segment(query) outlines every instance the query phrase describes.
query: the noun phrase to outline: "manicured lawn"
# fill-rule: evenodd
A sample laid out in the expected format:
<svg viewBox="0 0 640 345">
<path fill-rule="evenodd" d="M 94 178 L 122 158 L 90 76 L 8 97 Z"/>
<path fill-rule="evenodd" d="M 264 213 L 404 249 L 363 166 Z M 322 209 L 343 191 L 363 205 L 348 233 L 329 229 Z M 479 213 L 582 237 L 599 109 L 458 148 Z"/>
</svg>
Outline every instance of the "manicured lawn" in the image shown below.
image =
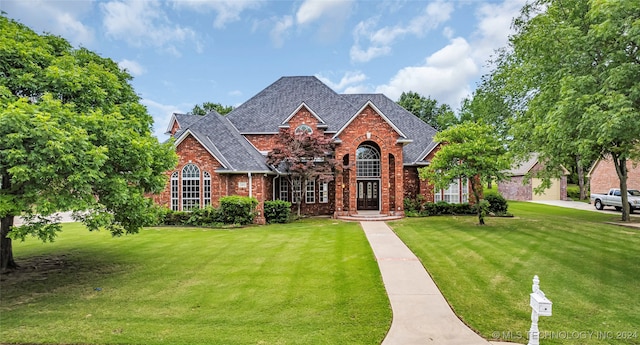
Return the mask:
<svg viewBox="0 0 640 345">
<path fill-rule="evenodd" d="M 517 218 L 487 218 L 487 226 L 479 227 L 474 217 L 446 217 L 408 218 L 389 224 L 421 260 L 458 315 L 487 339 L 501 338 L 505 340 L 527 343 L 526 335 L 531 323 L 530 318 L 529 296 L 533 275 L 539 275 L 542 289 L 553 303 L 553 317 L 540 317 L 541 344 L 640 344 L 640 230 L 606 224 L 605 221 L 617 221 L 619 216 L 526 203 L 510 202 L 510 210 Z"/>
<path fill-rule="evenodd" d="M 0 303 L 0 343 L 95 344 L 379 344 L 388 330 L 391 320 L 391 312 L 375 259 L 359 224 L 320 219 L 287 224 L 231 230 L 215 230 L 192 228 L 147 228 L 137 235 L 115 238 L 106 233 L 90 233 L 78 224 L 67 224 L 55 244 L 43 244 L 34 239 L 14 244 L 16 260 L 32 273 L 2 277 Z"/>
</svg>

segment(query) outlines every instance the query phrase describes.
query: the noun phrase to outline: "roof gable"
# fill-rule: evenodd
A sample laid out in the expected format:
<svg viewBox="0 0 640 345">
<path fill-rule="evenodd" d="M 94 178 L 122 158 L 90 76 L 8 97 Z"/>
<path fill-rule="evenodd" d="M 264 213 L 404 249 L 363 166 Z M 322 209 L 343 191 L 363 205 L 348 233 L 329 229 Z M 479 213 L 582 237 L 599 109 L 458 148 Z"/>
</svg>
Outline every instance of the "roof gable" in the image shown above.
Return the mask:
<svg viewBox="0 0 640 345">
<path fill-rule="evenodd" d="M 177 138 L 176 145 L 183 140 L 185 135 L 193 135 L 207 150 L 215 158 L 219 161 L 224 168 L 221 172 L 270 172 L 269 168 L 266 164 L 263 156 L 259 153 L 255 147 L 248 142 L 228 120 L 226 117 L 221 115 L 216 112 L 211 112 L 200 120 L 194 123 L 188 128 Z"/>
<path fill-rule="evenodd" d="M 302 102 L 299 107 L 295 109 L 281 124 L 281 125 L 285 125 L 297 114 L 303 109 L 305 109 L 316 119 L 317 119 L 319 124 L 325 124 L 321 117 L 320 117 L 311 109 L 304 103 L 306 102 Z"/>
<path fill-rule="evenodd" d="M 351 117 L 336 133 L 334 136 L 334 138 L 338 137 L 357 117 L 361 115 L 365 108 L 370 107 L 374 110 L 374 112 L 384 120 L 397 134 L 403 138 L 408 138 L 388 117 L 384 115 L 384 113 L 369 100 L 354 114 Z"/>
</svg>

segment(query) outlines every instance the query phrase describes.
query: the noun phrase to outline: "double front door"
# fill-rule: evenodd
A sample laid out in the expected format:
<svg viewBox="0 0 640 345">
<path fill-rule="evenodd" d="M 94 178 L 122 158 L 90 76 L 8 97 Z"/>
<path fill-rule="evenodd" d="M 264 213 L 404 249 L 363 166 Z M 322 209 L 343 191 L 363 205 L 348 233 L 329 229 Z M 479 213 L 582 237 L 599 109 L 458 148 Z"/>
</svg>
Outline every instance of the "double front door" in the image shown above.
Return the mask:
<svg viewBox="0 0 640 345">
<path fill-rule="evenodd" d="M 379 210 L 379 180 L 358 180 L 357 185 L 357 210 Z"/>
</svg>

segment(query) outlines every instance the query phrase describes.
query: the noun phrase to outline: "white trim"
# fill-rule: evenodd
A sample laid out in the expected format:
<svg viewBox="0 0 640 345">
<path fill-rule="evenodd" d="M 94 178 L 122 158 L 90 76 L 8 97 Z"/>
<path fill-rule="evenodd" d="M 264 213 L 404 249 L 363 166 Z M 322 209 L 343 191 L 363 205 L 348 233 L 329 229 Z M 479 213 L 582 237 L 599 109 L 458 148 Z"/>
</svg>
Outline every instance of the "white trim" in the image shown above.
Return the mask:
<svg viewBox="0 0 640 345">
<path fill-rule="evenodd" d="M 420 158 L 413 163 L 419 163 L 423 162 L 426 157 L 438 147 L 440 146 L 441 142 L 437 142 L 430 150 L 425 152 L 424 154 L 421 154 Z M 426 162 L 426 165 L 429 165 L 430 163 L 431 162 Z"/>
<path fill-rule="evenodd" d="M 214 153 L 210 151 L 206 145 L 200 140 L 198 136 L 189 129 L 187 129 L 179 136 L 181 137 L 177 138 L 174 144 L 174 147 L 177 148 L 179 144 L 183 141 L 190 135 L 200 143 L 205 150 L 211 154 L 211 156 L 215 158 L 224 168 L 228 168 L 229 164 L 224 164 L 225 160 L 222 160 L 217 157 Z M 207 135 L 207 139 L 215 146 L 209 137 Z"/>
<path fill-rule="evenodd" d="M 172 115 L 167 128 L 164 134 L 168 134 L 171 133 L 171 129 L 173 128 L 173 124 L 176 122 L 178 122 L 177 120 L 176 113 L 172 113 Z M 179 122 L 178 125 L 179 127 Z"/>
<path fill-rule="evenodd" d="M 280 125 L 284 125 L 288 123 L 303 107 L 307 109 L 319 122 L 320 123 L 325 124 L 325 122 L 312 110 L 307 106 L 305 102 L 302 102 Z"/>
<path fill-rule="evenodd" d="M 360 108 L 336 133 L 333 137 L 334 139 L 351 124 L 358 116 L 362 114 L 362 112 L 367 106 L 371 106 L 378 115 L 393 128 L 395 132 L 404 138 L 408 137 L 378 108 L 373 103 L 370 99 L 369 101 Z"/>
</svg>

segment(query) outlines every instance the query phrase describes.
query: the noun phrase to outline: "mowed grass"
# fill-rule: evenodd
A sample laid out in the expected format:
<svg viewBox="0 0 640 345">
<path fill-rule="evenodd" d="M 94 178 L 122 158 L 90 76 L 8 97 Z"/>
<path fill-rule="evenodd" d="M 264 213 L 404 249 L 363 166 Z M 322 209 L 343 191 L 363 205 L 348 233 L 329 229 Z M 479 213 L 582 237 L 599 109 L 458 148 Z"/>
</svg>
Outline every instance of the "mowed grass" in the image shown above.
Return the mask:
<svg viewBox="0 0 640 345">
<path fill-rule="evenodd" d="M 2 277 L 0 301 L 0 343 L 93 344 L 380 344 L 390 326 L 391 312 L 376 261 L 359 224 L 320 219 L 287 224 L 231 230 L 215 230 L 199 228 L 148 228 L 135 235 L 113 239 L 107 232 L 91 233 L 79 224 L 67 224 L 55 243 L 42 244 L 33 238 L 23 243 L 13 242 L 17 262 L 26 265 L 22 274 Z"/>
<path fill-rule="evenodd" d="M 605 214 L 527 203 L 510 202 L 510 210 L 516 218 L 488 218 L 486 226 L 477 226 L 475 217 L 445 217 L 411 218 L 389 223 L 394 230 L 421 260 L 452 307 L 463 321 L 489 340 L 500 339 L 527 344 L 527 332 L 531 324 L 529 301 L 533 275 L 539 275 L 541 282 L 541 288 L 553 303 L 553 316 L 540 318 L 541 344 L 640 344 L 640 230 L 605 223 L 619 220 L 619 214 Z"/>
</svg>

